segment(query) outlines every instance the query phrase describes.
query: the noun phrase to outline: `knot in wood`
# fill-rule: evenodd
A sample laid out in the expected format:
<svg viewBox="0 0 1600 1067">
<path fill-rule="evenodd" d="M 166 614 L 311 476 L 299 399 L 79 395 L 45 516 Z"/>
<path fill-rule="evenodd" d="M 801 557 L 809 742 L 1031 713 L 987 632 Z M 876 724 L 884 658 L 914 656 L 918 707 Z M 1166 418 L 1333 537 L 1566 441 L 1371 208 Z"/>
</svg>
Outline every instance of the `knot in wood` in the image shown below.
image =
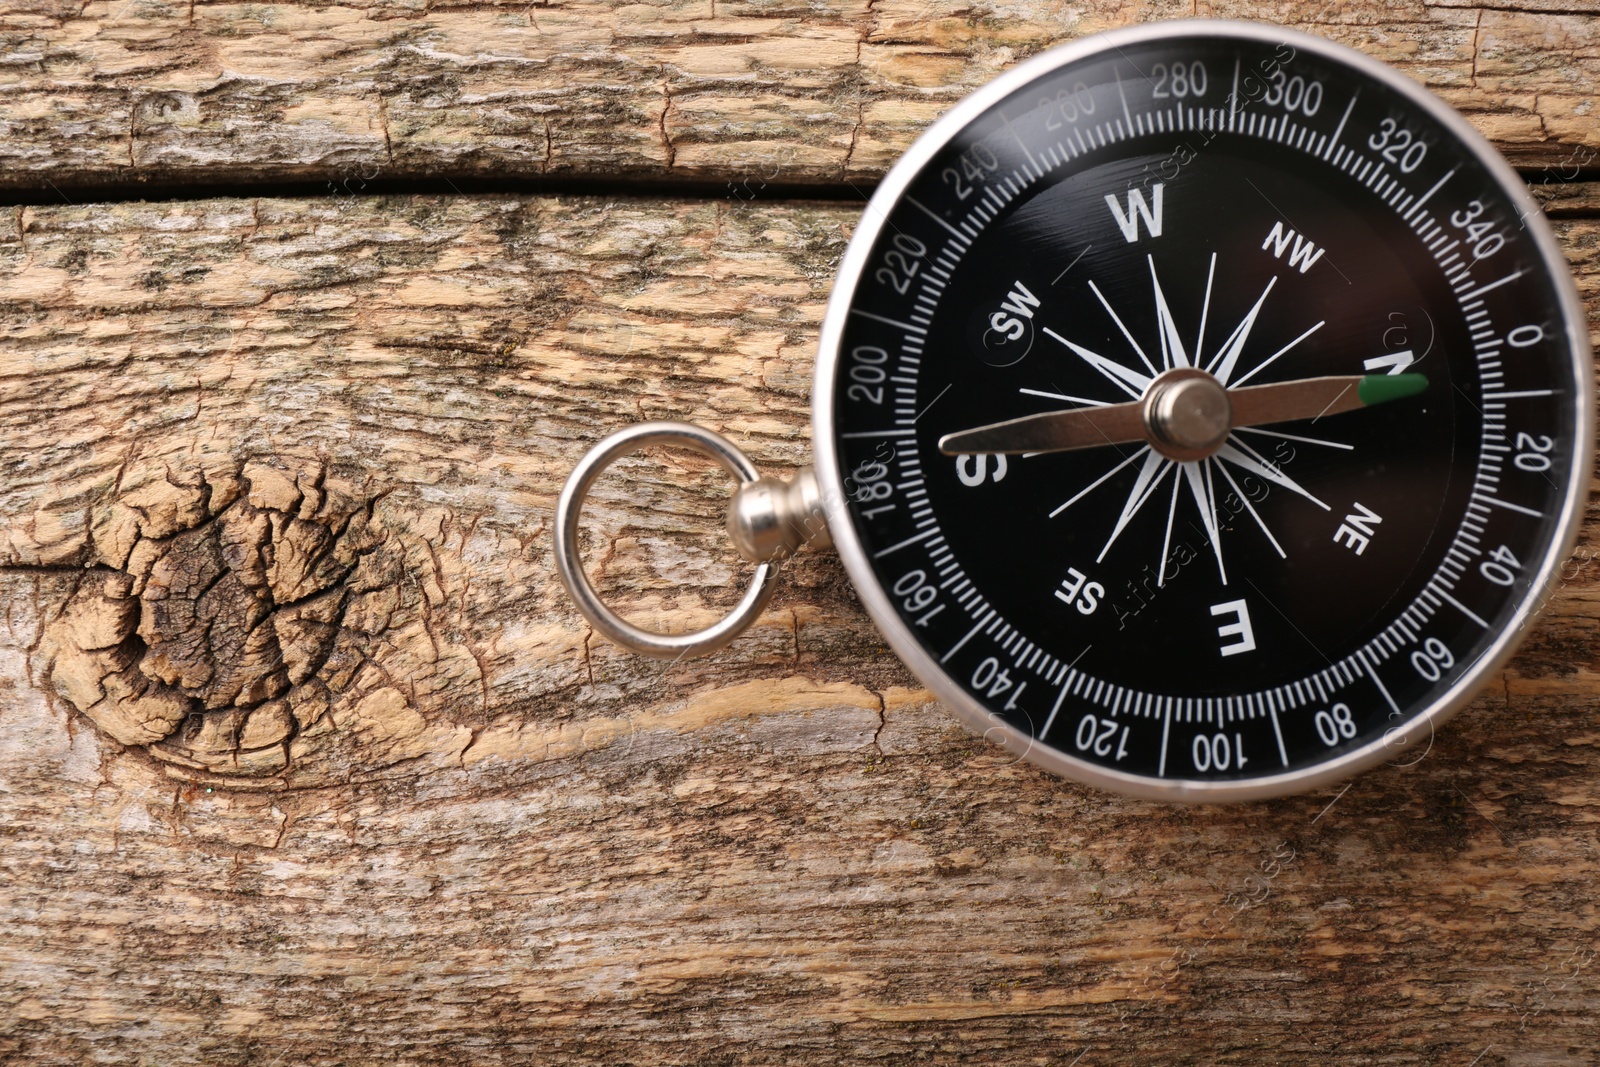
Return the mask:
<svg viewBox="0 0 1600 1067">
<path fill-rule="evenodd" d="M 52 628 L 56 651 L 51 673 L 57 690 L 122 744 L 144 745 L 163 760 L 208 773 L 248 776 L 275 773 L 288 766 L 291 741 L 323 719 L 331 688 L 346 688 L 352 671 L 330 664 L 354 594 L 395 584 L 400 563 L 379 551 L 388 539 L 366 503 L 325 484 L 321 470 L 295 476 L 251 464 L 236 480 L 174 475 L 127 495 L 121 503 L 137 515 L 125 563 L 90 569 Z"/>
</svg>

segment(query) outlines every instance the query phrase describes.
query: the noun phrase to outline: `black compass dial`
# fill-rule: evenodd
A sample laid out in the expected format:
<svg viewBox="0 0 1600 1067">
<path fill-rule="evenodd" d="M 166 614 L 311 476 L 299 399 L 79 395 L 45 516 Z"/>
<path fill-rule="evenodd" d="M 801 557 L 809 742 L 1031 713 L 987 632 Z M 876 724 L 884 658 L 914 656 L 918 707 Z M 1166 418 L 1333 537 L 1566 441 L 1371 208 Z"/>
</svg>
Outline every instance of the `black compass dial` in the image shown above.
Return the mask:
<svg viewBox="0 0 1600 1067">
<path fill-rule="evenodd" d="M 1062 773 L 1145 795 L 1234 798 L 1289 791 L 1425 745 L 1434 722 L 1456 708 L 1511 646 L 1570 537 L 1587 449 L 1586 348 L 1548 233 L 1506 166 L 1440 104 L 1370 61 L 1314 39 L 1218 24 L 1179 24 L 1045 58 L 962 107 L 900 166 L 869 210 L 831 309 L 817 391 L 825 480 L 848 515 L 841 546 L 867 602 L 902 656 L 969 721 Z"/>
</svg>

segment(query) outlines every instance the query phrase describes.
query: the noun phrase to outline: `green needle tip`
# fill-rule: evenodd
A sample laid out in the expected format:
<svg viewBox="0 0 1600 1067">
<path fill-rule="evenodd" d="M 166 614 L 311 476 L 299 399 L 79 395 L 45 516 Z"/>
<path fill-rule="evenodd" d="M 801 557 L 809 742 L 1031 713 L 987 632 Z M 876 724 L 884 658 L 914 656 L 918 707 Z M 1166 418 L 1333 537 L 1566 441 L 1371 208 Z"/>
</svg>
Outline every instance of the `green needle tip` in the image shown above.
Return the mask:
<svg viewBox="0 0 1600 1067">
<path fill-rule="evenodd" d="M 1358 383 L 1358 395 L 1363 405 L 1370 406 L 1418 394 L 1426 389 L 1428 382 L 1425 375 L 1418 373 L 1367 375 Z"/>
</svg>

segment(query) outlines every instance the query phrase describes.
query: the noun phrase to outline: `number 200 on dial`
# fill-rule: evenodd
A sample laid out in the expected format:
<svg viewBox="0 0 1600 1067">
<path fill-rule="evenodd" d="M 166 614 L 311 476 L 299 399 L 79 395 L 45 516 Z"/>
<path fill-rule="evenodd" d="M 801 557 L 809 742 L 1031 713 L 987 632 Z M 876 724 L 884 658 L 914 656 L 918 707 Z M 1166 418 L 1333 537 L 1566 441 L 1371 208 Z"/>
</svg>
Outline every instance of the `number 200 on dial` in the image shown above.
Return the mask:
<svg viewBox="0 0 1600 1067">
<path fill-rule="evenodd" d="M 899 655 L 968 725 L 1054 772 L 1121 792 L 1162 799 L 1237 800 L 1309 789 L 1390 757 L 1420 757 L 1437 723 L 1459 708 L 1507 657 L 1572 543 L 1588 477 L 1592 433 L 1587 329 L 1555 240 L 1519 178 L 1456 113 L 1399 74 L 1345 47 L 1271 27 L 1188 21 L 1106 34 L 1041 55 L 960 104 L 913 147 L 873 197 L 847 254 L 825 321 L 815 394 L 815 441 L 831 530 L 866 605 Z"/>
</svg>

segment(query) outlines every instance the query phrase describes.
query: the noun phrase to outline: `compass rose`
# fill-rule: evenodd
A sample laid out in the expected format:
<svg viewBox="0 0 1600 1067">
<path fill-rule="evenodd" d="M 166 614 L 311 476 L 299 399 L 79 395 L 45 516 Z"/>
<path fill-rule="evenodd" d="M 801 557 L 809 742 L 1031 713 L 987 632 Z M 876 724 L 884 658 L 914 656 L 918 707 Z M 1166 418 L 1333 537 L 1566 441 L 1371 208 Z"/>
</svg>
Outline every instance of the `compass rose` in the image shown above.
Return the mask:
<svg viewBox="0 0 1600 1067">
<path fill-rule="evenodd" d="M 1216 253 L 1211 254 L 1200 317 L 1192 348 L 1187 346 L 1164 293 L 1152 256 L 1147 255 L 1160 347 L 1158 365 L 1132 335 L 1122 317 L 1092 280 L 1089 287 L 1131 350 L 1122 360 L 1097 352 L 1046 326 L 1044 331 L 1131 400 L 1115 402 L 1030 389 L 1020 392 L 1079 406 L 945 435 L 939 446 L 945 453 L 1020 453 L 1025 455 L 1117 444 L 1142 444 L 1049 513 L 1056 518 L 1127 468 L 1137 465 L 1137 474 L 1096 562 L 1102 562 L 1125 529 L 1151 500 L 1166 495 L 1167 511 L 1157 583 L 1164 585 L 1173 527 L 1182 498 L 1192 501 L 1212 547 L 1222 585 L 1228 584 L 1218 502 L 1231 488 L 1281 559 L 1287 554 L 1236 479 L 1236 469 L 1294 493 L 1327 512 L 1331 508 L 1259 451 L 1247 435 L 1282 439 L 1347 451 L 1353 446 L 1336 441 L 1266 429 L 1266 425 L 1317 418 L 1420 392 L 1427 380 L 1416 374 L 1321 377 L 1254 386 L 1246 384 L 1324 326 L 1320 320 L 1265 357 L 1251 362 L 1246 354 L 1256 322 L 1278 279 L 1274 274 L 1241 320 L 1208 357 L 1205 353 L 1205 337 L 1216 268 Z"/>
</svg>

